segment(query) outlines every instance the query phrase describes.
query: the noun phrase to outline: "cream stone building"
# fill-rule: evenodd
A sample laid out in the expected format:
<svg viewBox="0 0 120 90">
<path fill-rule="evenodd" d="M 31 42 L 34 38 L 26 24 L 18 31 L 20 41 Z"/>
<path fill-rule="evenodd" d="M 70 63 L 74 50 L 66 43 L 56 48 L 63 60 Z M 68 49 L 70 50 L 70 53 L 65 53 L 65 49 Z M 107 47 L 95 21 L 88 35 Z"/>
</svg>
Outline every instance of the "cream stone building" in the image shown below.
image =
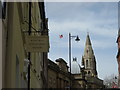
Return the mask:
<svg viewBox="0 0 120 90">
<path fill-rule="evenodd" d="M 54 62 L 50 60 L 49 59 L 48 68 L 48 88 L 65 88 L 63 89 L 68 88 L 69 88 L 70 84 L 70 73 L 68 71 L 68 67 L 66 62 L 64 62 L 66 61 L 61 58 L 60 58 L 55 61 L 57 62 Z"/>
<path fill-rule="evenodd" d="M 43 88 L 47 87 L 47 52 L 39 51 L 41 52 L 30 52 L 30 55 L 28 52 L 26 46 L 26 36 L 29 36 L 29 30 L 31 30 L 31 32 L 30 36 L 48 36 L 48 31 L 47 20 L 45 16 L 44 3 L 44 2 L 2 2 L 2 88 L 28 88 L 28 63 L 30 66 L 30 88 Z M 45 48 L 48 48 L 49 50 L 49 46 Z M 49 41 L 46 43 L 49 44 Z"/>
</svg>

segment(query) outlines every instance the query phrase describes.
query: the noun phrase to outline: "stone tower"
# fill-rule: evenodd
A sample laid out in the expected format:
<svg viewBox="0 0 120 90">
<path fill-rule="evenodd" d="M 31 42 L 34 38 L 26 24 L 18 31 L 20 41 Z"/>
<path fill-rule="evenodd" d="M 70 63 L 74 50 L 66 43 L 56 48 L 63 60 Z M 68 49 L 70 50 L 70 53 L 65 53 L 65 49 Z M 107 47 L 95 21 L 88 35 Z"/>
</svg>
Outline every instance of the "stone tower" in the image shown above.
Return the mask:
<svg viewBox="0 0 120 90">
<path fill-rule="evenodd" d="M 89 34 L 87 34 L 86 41 L 85 45 L 84 54 L 82 57 L 82 65 L 83 65 L 85 69 L 84 68 L 85 74 L 85 76 L 90 76 L 97 77 L 96 65 L 96 61 L 94 53 L 92 47 L 90 39 Z"/>
</svg>

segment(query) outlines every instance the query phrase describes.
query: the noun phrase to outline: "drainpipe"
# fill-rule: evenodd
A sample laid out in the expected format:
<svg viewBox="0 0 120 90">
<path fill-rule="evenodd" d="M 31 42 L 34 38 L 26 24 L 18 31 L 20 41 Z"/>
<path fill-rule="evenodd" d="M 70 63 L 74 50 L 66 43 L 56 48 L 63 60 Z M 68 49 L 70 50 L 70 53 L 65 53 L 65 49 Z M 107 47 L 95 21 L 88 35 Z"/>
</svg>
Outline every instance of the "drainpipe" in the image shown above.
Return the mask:
<svg viewBox="0 0 120 90">
<path fill-rule="evenodd" d="M 28 52 L 28 58 L 29 62 L 28 67 L 28 90 L 30 90 L 30 58 L 31 54 L 32 53 Z M 29 30 L 28 33 L 30 37 L 31 31 L 31 2 L 29 2 Z"/>
</svg>

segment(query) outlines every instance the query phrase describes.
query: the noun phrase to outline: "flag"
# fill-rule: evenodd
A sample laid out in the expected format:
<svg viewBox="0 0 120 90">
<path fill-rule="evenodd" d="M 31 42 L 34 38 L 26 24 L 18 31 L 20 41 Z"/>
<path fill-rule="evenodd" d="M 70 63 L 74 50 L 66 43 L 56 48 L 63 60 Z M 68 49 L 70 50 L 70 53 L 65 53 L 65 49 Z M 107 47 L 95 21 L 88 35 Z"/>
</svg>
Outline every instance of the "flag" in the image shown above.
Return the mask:
<svg viewBox="0 0 120 90">
<path fill-rule="evenodd" d="M 60 40 L 62 37 L 63 39 L 63 35 L 59 35 Z"/>
</svg>

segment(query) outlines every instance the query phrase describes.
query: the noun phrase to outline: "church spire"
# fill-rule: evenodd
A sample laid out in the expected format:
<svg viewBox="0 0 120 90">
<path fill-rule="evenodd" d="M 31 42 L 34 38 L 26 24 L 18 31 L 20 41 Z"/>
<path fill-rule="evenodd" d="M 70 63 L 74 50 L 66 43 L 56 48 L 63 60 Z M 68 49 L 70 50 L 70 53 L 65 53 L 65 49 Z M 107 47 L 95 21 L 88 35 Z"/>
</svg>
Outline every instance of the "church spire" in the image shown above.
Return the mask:
<svg viewBox="0 0 120 90">
<path fill-rule="evenodd" d="M 88 33 L 87 34 L 86 41 L 85 45 L 84 54 L 82 58 L 82 65 L 84 65 L 86 73 L 88 73 L 85 75 L 92 76 L 97 76 L 96 65 L 96 61 L 94 53 L 92 47 L 91 41 Z"/>
<path fill-rule="evenodd" d="M 89 35 L 89 33 L 87 33 L 86 42 L 84 52 L 84 56 L 88 57 L 92 57 L 94 54 L 92 47 L 91 41 Z"/>
</svg>

